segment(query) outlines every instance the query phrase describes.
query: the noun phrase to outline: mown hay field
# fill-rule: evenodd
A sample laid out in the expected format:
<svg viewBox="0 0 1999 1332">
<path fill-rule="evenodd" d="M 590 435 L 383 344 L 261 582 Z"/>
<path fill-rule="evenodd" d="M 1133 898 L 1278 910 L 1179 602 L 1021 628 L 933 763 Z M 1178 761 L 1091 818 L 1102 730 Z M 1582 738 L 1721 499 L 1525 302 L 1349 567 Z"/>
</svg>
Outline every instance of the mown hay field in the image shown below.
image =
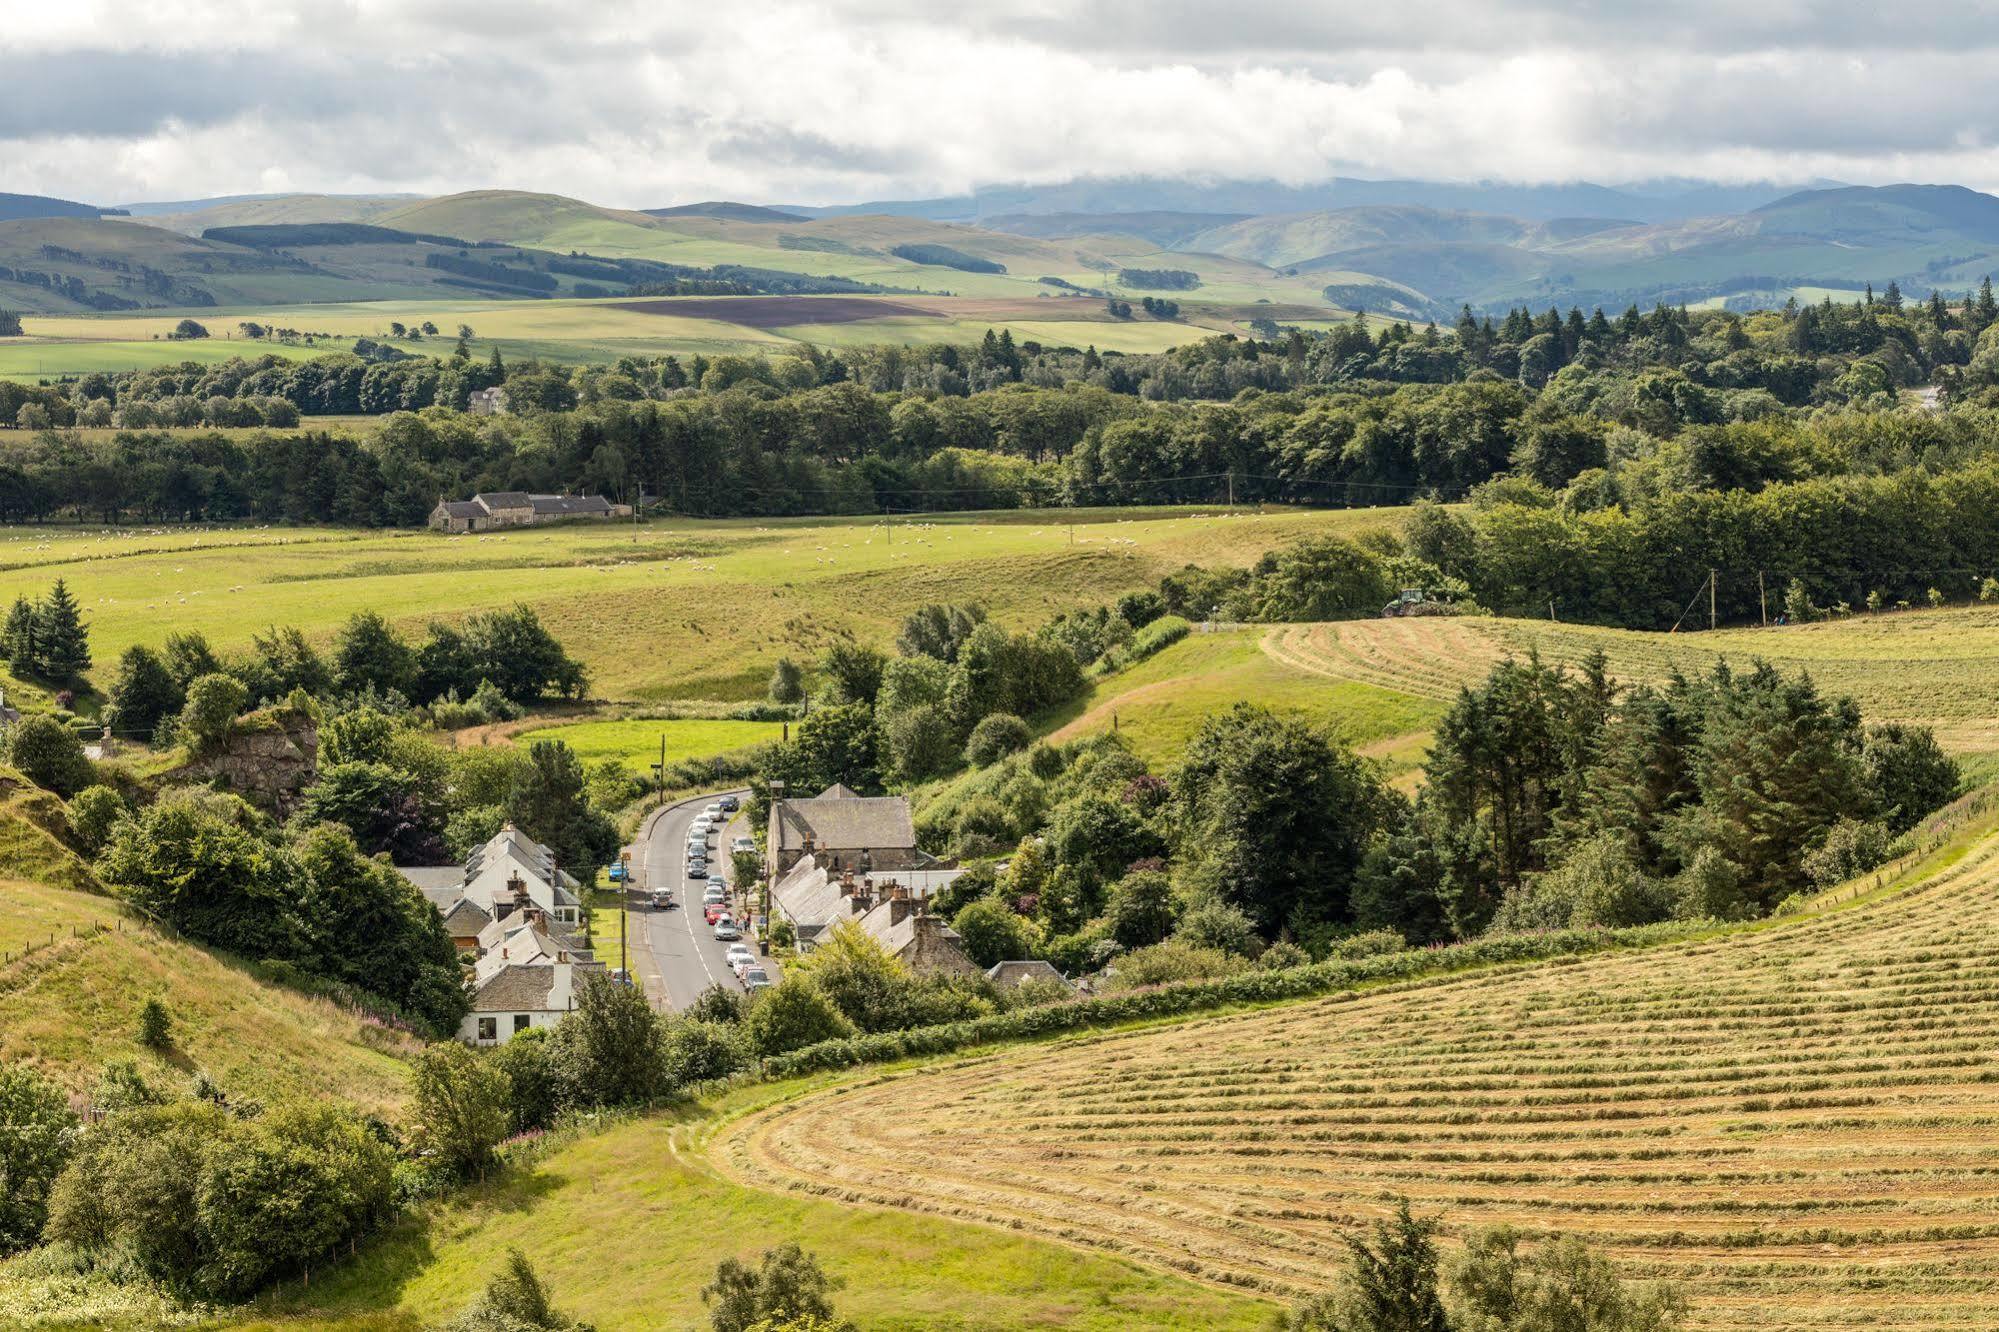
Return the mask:
<svg viewBox="0 0 1999 1332">
<path fill-rule="evenodd" d="M 1902 720 L 1934 725 L 1943 744 L 1962 754 L 1984 754 L 1999 748 L 1999 610 L 1983 607 L 1882 613 L 1808 625 L 1663 634 L 1503 618 L 1426 618 L 1283 626 L 1267 631 L 1264 650 L 1288 666 L 1445 701 L 1466 684 L 1476 683 L 1499 660 L 1537 650 L 1544 660 L 1577 663 L 1600 649 L 1613 675 L 1626 682 L 1661 682 L 1676 670 L 1692 675 L 1707 672 L 1719 660 L 1745 670 L 1760 658 L 1787 672 L 1807 671 L 1825 693 L 1854 696 L 1869 721 Z"/>
<path fill-rule="evenodd" d="M 742 1120 L 719 1138 L 710 1155 L 741 1181 L 828 1198 L 973 1220 L 1140 1259 L 1214 1283 L 1292 1295 L 1327 1287 L 1343 1263 L 1342 1237 L 1406 1198 L 1456 1236 L 1489 1224 L 1577 1234 L 1606 1249 L 1626 1275 L 1681 1283 L 1700 1329 L 1953 1329 L 1999 1324 L 1999 842 L 1986 828 L 1968 854 L 1946 853 L 1914 887 L 1824 915 L 1662 947 L 1461 975 L 1232 1015 L 986 1054 L 853 1082 Z"/>
<path fill-rule="evenodd" d="M 980 602 L 1000 621 L 1021 627 L 1146 586 L 1185 563 L 1249 564 L 1270 548 L 1313 533 L 1358 531 L 1395 522 L 1394 510 L 1298 511 L 1230 515 L 1217 511 L 1107 509 L 954 515 L 896 522 L 892 529 L 870 519 L 663 521 L 644 525 L 575 525 L 464 536 L 323 528 L 97 529 L 0 527 L 0 604 L 44 593 L 57 576 L 67 579 L 87 615 L 99 682 L 107 682 L 119 652 L 135 642 L 157 644 L 171 629 L 200 629 L 220 648 L 240 648 L 267 625 L 297 625 L 324 644 L 354 611 L 372 608 L 413 633 L 428 621 L 521 602 L 530 605 L 592 673 L 592 694 L 610 699 L 759 698 L 779 655 L 806 661 L 843 634 L 886 645 L 904 616 L 924 602 Z"/>
</svg>

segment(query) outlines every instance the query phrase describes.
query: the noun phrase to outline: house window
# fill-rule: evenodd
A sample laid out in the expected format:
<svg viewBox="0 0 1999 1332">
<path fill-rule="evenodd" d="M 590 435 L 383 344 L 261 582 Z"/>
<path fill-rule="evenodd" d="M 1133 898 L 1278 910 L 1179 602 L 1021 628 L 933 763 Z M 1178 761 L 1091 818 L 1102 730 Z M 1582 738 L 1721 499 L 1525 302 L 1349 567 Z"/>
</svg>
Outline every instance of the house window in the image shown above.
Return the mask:
<svg viewBox="0 0 1999 1332">
<path fill-rule="evenodd" d="M 496 1018 L 492 1017 L 480 1017 L 477 1023 L 477 1039 L 482 1042 L 493 1042 L 497 1039 Z"/>
<path fill-rule="evenodd" d="M 528 1030 L 532 1015 L 524 1014 L 515 1014 L 513 1018 L 513 1030 L 515 1034 Z"/>
</svg>

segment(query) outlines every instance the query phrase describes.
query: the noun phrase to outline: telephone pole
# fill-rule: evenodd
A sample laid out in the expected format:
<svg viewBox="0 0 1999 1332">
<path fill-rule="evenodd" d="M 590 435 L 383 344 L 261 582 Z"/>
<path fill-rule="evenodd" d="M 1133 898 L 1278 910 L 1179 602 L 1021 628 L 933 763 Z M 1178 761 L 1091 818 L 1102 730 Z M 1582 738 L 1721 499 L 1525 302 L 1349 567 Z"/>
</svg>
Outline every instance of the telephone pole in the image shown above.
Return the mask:
<svg viewBox="0 0 1999 1332">
<path fill-rule="evenodd" d="M 1718 628 L 1717 601 L 1717 590 L 1716 585 L 1717 571 L 1711 568 L 1709 581 L 1710 601 L 1710 626 L 1711 630 Z"/>
<path fill-rule="evenodd" d="M 1768 623 L 1767 606 L 1767 596 L 1765 586 L 1765 572 L 1759 569 L 1758 574 L 1760 615 L 1762 624 L 1766 628 Z"/>
</svg>

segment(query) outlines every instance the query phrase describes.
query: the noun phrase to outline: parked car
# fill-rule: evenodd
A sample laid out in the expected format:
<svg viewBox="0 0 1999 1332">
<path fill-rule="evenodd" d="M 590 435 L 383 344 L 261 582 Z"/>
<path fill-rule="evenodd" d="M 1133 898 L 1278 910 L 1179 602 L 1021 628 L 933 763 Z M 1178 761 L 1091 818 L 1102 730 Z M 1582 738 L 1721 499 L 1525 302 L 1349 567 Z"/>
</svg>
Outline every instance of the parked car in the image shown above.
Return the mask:
<svg viewBox="0 0 1999 1332">
<path fill-rule="evenodd" d="M 610 881 L 616 883 L 625 881 L 627 877 L 627 869 L 623 863 L 614 863 L 608 867 L 607 874 Z"/>
<path fill-rule="evenodd" d="M 754 854 L 757 850 L 755 840 L 747 836 L 738 836 L 731 841 L 731 853 L 747 853 Z"/>
<path fill-rule="evenodd" d="M 704 902 L 711 903 L 726 901 L 726 891 L 722 885 L 717 883 L 708 885 L 704 892 Z"/>
<path fill-rule="evenodd" d="M 618 984 L 629 987 L 632 983 L 631 978 L 626 970 L 619 968 L 609 969 L 608 975 L 609 979 Z"/>
<path fill-rule="evenodd" d="M 723 811 L 733 813 L 741 807 L 739 797 L 733 794 L 722 796 L 719 802 L 720 807 Z"/>
<path fill-rule="evenodd" d="M 712 824 L 723 822 L 725 811 L 723 806 L 718 802 L 707 805 L 703 812 L 703 817 L 707 818 Z"/>
<path fill-rule="evenodd" d="M 732 968 L 740 970 L 742 964 L 753 964 L 757 955 L 747 944 L 737 943 L 732 945 L 725 951 L 725 959 Z"/>
<path fill-rule="evenodd" d="M 714 923 L 713 934 L 717 940 L 730 941 L 741 939 L 741 932 L 731 918 L 725 914 Z"/>
<path fill-rule="evenodd" d="M 773 983 L 767 970 L 760 966 L 751 966 L 741 973 L 740 980 L 748 991 L 754 992 L 771 987 Z"/>
<path fill-rule="evenodd" d="M 707 865 L 703 862 L 690 862 L 685 871 L 687 877 L 694 880 L 704 880 L 708 878 L 709 872 Z"/>
</svg>

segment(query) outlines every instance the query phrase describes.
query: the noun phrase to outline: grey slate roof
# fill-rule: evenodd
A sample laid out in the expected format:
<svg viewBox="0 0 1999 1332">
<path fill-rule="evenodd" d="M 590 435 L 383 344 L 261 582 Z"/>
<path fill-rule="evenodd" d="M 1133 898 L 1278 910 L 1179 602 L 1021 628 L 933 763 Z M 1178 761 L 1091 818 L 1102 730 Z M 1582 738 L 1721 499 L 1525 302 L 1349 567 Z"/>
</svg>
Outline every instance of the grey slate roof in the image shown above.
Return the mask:
<svg viewBox="0 0 1999 1332">
<path fill-rule="evenodd" d="M 527 492 L 483 492 L 474 496 L 472 501 L 488 509 L 532 508 L 532 498 Z"/>
<path fill-rule="evenodd" d="M 577 496 L 561 495 L 535 495 L 530 497 L 534 514 L 541 516 L 601 515 L 610 513 L 610 503 L 600 495 Z"/>
<path fill-rule="evenodd" d="M 505 966 L 479 986 L 471 1001 L 471 1011 L 475 1013 L 541 1011 L 548 1009 L 554 978 L 554 969 L 547 965 Z"/>
<path fill-rule="evenodd" d="M 817 798 L 822 800 L 831 799 L 855 799 L 860 798 L 857 792 L 843 784 L 837 782 L 821 792 Z"/>
<path fill-rule="evenodd" d="M 1022 960 L 1018 961 L 1003 961 L 994 965 L 985 973 L 988 979 L 1004 987 L 1013 988 L 1028 980 L 1053 981 L 1067 988 L 1069 983 L 1053 965 L 1043 960 Z"/>
<path fill-rule="evenodd" d="M 809 835 L 817 847 L 837 849 L 914 849 L 917 845 L 909 803 L 905 797 L 824 797 L 807 800 L 777 802 L 771 817 L 776 826 L 776 844 L 779 850 L 801 848 Z"/>
<path fill-rule="evenodd" d="M 477 937 L 491 922 L 492 918 L 486 910 L 468 899 L 460 897 L 444 916 L 443 923 L 448 934 L 454 937 Z"/>
<path fill-rule="evenodd" d="M 470 520 L 487 517 L 487 510 L 476 501 L 443 501 L 442 508 L 449 517 L 464 520 Z"/>
<path fill-rule="evenodd" d="M 463 866 L 395 866 L 396 870 L 437 906 L 441 909 L 448 906 L 455 898 L 466 877 Z"/>
</svg>

